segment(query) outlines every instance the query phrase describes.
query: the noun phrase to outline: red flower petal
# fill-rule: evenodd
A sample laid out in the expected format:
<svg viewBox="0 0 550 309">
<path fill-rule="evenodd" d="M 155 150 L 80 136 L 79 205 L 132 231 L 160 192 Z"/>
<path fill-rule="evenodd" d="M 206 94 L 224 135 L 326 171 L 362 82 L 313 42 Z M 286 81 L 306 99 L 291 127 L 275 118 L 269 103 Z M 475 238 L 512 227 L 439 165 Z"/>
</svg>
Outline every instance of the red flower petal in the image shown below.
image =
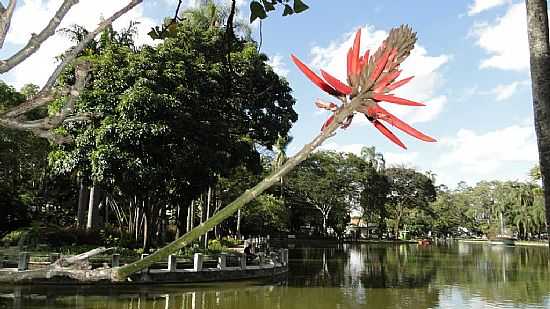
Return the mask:
<svg viewBox="0 0 550 309">
<path fill-rule="evenodd" d="M 384 74 L 386 75 L 376 84 L 374 88 L 374 92 L 383 92 L 384 88 L 386 88 L 387 85 L 392 82 L 400 75 L 401 71 L 397 70 L 396 71 L 392 71 L 391 73 Z"/>
<path fill-rule="evenodd" d="M 373 125 L 384 135 L 393 142 L 398 145 L 404 149 L 407 149 L 407 147 L 389 130 L 381 123 L 376 119 L 372 121 Z"/>
<path fill-rule="evenodd" d="M 352 88 L 342 82 L 330 74 L 325 71 L 321 69 L 321 74 L 328 84 L 329 84 L 338 91 L 344 94 L 348 95 L 352 93 Z"/>
<path fill-rule="evenodd" d="M 333 88 L 329 85 L 303 63 L 296 57 L 294 55 L 290 55 L 293 61 L 298 67 L 310 80 L 324 91 L 332 95 L 337 96 L 342 96 L 342 93 L 339 92 Z"/>
<path fill-rule="evenodd" d="M 401 105 L 416 106 L 425 106 L 425 104 L 408 100 L 403 98 L 392 96 L 394 95 L 387 95 L 376 93 L 372 94 L 372 98 L 379 101 L 383 101 L 387 102 Z"/>
<path fill-rule="evenodd" d="M 399 81 L 393 83 L 387 86 L 389 92 L 395 89 L 404 85 L 414 78 L 414 76 L 413 76 L 406 78 Z"/>
<path fill-rule="evenodd" d="M 390 113 L 386 110 L 379 106 L 375 106 L 372 110 L 376 115 L 377 118 L 386 122 L 396 127 L 406 133 L 414 137 L 427 142 L 436 142 L 435 139 L 422 133 Z"/>
<path fill-rule="evenodd" d="M 377 61 L 374 69 L 369 78 L 369 80 L 373 81 L 373 82 L 377 80 L 384 69 L 388 60 L 388 59 L 390 52 L 391 51 L 387 50 L 382 55 Z"/>
<path fill-rule="evenodd" d="M 348 51 L 347 56 L 347 75 L 348 77 L 351 76 L 352 72 L 352 51 L 351 47 Z"/>
<path fill-rule="evenodd" d="M 359 73 L 359 67 L 360 63 L 359 58 L 360 46 L 361 32 L 361 28 L 359 28 L 356 33 L 352 50 L 352 63 L 351 68 L 354 75 Z"/>
<path fill-rule="evenodd" d="M 360 66 L 360 73 L 368 64 L 369 60 L 369 56 L 370 50 L 367 49 L 365 53 L 362 58 L 362 60 Z"/>
<path fill-rule="evenodd" d="M 325 122 L 322 127 L 321 130 L 322 131 L 333 122 L 334 118 L 334 115 L 331 115 Z"/>
</svg>

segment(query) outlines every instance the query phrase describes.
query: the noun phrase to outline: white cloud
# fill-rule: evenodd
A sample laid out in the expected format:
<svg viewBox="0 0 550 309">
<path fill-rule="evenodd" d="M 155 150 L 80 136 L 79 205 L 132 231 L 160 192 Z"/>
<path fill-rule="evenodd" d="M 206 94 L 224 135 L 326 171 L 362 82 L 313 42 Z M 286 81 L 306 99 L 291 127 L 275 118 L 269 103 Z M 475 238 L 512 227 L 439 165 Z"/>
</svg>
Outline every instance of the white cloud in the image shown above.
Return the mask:
<svg viewBox="0 0 550 309">
<path fill-rule="evenodd" d="M 282 56 L 278 54 L 272 56 L 267 63 L 270 65 L 277 74 L 286 78 L 289 72 L 289 71 L 286 64 L 283 60 Z"/>
<path fill-rule="evenodd" d="M 504 16 L 497 18 L 496 22 L 479 24 L 475 25 L 471 32 L 477 39 L 477 45 L 487 52 L 488 58 L 483 59 L 480 64 L 480 68 L 493 68 L 507 70 L 523 71 L 529 69 L 529 55 L 527 35 L 526 14 L 525 4 L 521 2 L 510 6 Z"/>
<path fill-rule="evenodd" d="M 468 129 L 460 129 L 455 136 L 441 139 L 439 157 L 434 164 L 434 169 L 442 178 L 442 182 L 449 185 L 453 185 L 460 180 L 464 180 L 470 183 L 474 183 L 479 180 L 491 178 L 503 180 L 508 179 L 517 179 L 519 176 L 515 167 L 519 164 L 534 164 L 538 159 L 537 145 L 534 128 L 530 126 L 513 125 L 508 127 L 484 133 L 477 133 Z"/>
<path fill-rule="evenodd" d="M 64 34 L 57 33 L 45 42 L 38 51 L 14 69 L 8 73 L 7 78 L 17 89 L 27 83 L 33 83 L 39 85 L 43 84 L 57 65 L 55 58 L 72 45 Z M 35 0 L 27 0 L 21 2 L 16 8 L 10 30 L 5 41 L 13 46 L 21 46 L 27 42 L 32 33 L 37 33 L 42 30 L 55 13 L 62 0 L 49 0 L 45 1 Z M 82 25 L 90 30 L 95 29 L 102 17 L 107 18 L 127 4 L 128 0 L 118 0 L 102 1 L 101 5 L 92 0 L 83 0 L 73 7 L 65 17 L 58 29 L 69 27 L 74 24 Z M 138 45 L 154 43 L 147 35 L 148 30 L 156 24 L 154 20 L 144 15 L 143 5 L 139 5 L 116 21 L 114 25 L 115 29 L 127 27 L 130 21 L 137 21 L 141 24 L 137 25 L 138 35 L 135 40 Z"/>
<path fill-rule="evenodd" d="M 506 84 L 499 84 L 489 90 L 479 90 L 479 87 L 477 85 L 473 87 L 469 88 L 464 91 L 464 95 L 457 100 L 461 101 L 465 101 L 475 95 L 492 96 L 496 102 L 504 101 L 512 97 L 521 87 L 530 85 L 530 80 L 519 80 L 521 81 L 516 81 Z"/>
<path fill-rule="evenodd" d="M 496 7 L 500 6 L 508 2 L 510 2 L 506 0 L 474 0 L 474 3 L 469 6 L 468 15 L 471 16 L 476 15 L 482 12 L 490 9 Z"/>
<path fill-rule="evenodd" d="M 195 8 L 199 6 L 200 4 L 200 0 L 185 0 L 182 2 L 182 6 L 185 8 Z M 168 6 L 173 6 L 174 10 L 175 10 L 178 4 L 178 0 L 162 0 L 163 3 Z"/>
<path fill-rule="evenodd" d="M 385 152 L 384 155 L 387 167 L 394 166 L 402 166 L 400 165 L 409 166 L 413 166 L 416 164 L 419 157 L 419 153 L 417 152 L 401 152 L 397 153 L 391 152 Z"/>
<path fill-rule="evenodd" d="M 430 121 L 437 117 L 443 109 L 447 99 L 442 95 L 436 95 L 436 90 L 442 85 L 441 67 L 452 58 L 448 55 L 430 56 L 424 47 L 417 43 L 408 59 L 401 66 L 403 70 L 402 76 L 416 76 L 411 82 L 396 91 L 397 95 L 410 99 L 425 102 L 427 106 L 422 108 L 397 106 L 386 104 L 388 110 L 410 123 Z M 353 42 L 355 32 L 349 32 L 338 40 L 331 42 L 327 47 L 316 46 L 311 49 L 312 60 L 310 61 L 313 67 L 324 69 L 344 81 L 346 80 L 346 58 L 347 52 Z M 376 29 L 372 26 L 364 26 L 362 30 L 361 42 L 363 52 L 367 48 L 374 52 L 387 36 L 387 32 Z M 365 123 L 364 117 L 357 117 L 360 123 Z"/>
<path fill-rule="evenodd" d="M 519 88 L 520 87 L 524 85 L 528 85 L 530 83 L 527 81 L 516 81 L 509 84 L 500 84 L 493 88 L 490 92 L 495 95 L 496 102 L 497 101 L 503 101 L 512 97 Z"/>
</svg>

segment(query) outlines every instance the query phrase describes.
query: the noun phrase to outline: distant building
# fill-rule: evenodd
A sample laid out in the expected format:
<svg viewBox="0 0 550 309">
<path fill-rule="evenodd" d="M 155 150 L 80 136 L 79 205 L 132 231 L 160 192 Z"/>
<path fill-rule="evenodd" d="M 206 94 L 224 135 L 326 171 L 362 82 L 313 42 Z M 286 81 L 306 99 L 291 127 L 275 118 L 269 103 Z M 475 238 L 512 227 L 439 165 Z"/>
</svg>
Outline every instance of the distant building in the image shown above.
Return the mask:
<svg viewBox="0 0 550 309">
<path fill-rule="evenodd" d="M 345 234 L 350 237 L 355 238 L 370 238 L 375 235 L 378 228 L 378 224 L 370 223 L 364 221 L 362 217 L 363 216 L 355 215 L 350 216 L 350 221 L 346 228 Z"/>
</svg>

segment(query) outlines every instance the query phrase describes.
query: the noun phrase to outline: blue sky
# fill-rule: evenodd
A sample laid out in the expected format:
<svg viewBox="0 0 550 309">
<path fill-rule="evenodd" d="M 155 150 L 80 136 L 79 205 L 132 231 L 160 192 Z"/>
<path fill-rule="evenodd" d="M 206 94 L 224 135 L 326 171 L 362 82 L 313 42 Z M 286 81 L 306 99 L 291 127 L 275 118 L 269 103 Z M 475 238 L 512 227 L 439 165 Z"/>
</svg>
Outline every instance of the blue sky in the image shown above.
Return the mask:
<svg viewBox="0 0 550 309">
<path fill-rule="evenodd" d="M 524 2 L 515 0 L 389 1 L 353 0 L 339 1 L 319 1 L 309 0 L 310 10 L 296 16 L 280 17 L 280 12 L 273 13 L 262 24 L 263 40 L 262 51 L 268 55 L 275 70 L 286 77 L 294 91 L 300 119 L 291 131 L 295 141 L 289 146 L 289 153 L 293 153 L 317 134 L 328 113 L 319 112 L 313 103 L 317 98 L 331 100 L 306 79 L 294 66 L 288 57 L 292 52 L 315 69 L 322 68 L 337 75 L 343 75 L 345 53 L 350 46 L 353 33 L 359 28 L 363 29 L 362 44 L 375 49 L 391 28 L 405 23 L 411 25 L 416 32 L 419 40 L 413 53 L 403 65 L 404 75 L 415 75 L 415 79 L 398 92 L 408 98 L 425 102 L 427 107 L 389 108 L 422 131 L 438 139 L 437 143 L 423 143 L 394 130 L 409 148 L 405 151 L 387 141 L 368 123 L 360 118 L 349 128 L 325 143 L 324 149 L 357 152 L 364 146 L 373 145 L 384 154 L 389 164 L 404 164 L 436 173 L 438 182 L 452 187 L 462 180 L 474 185 L 478 180 L 525 180 L 528 171 L 537 161 L 536 140 L 534 134 Z M 20 0 L 5 47 L 0 56 L 5 57 L 26 42 L 32 32 L 38 32 L 46 23 L 62 0 Z M 19 67 L 1 77 L 17 88 L 28 82 L 42 84 L 56 65 L 53 57 L 70 45 L 63 36 L 56 35 L 51 41 Z M 144 0 L 145 3 L 120 20 L 117 25 L 127 25 L 129 20 L 140 20 L 140 44 L 151 44 L 145 33 L 165 16 L 173 15 L 177 0 Z M 125 0 L 81 0 L 64 22 L 64 26 L 76 23 L 92 28 L 102 16 L 107 16 L 125 4 Z M 240 16 L 247 17 L 247 1 L 239 0 Z M 199 0 L 184 1 L 185 6 L 196 6 Z M 257 23 L 252 26 L 257 39 L 259 28 Z"/>
</svg>

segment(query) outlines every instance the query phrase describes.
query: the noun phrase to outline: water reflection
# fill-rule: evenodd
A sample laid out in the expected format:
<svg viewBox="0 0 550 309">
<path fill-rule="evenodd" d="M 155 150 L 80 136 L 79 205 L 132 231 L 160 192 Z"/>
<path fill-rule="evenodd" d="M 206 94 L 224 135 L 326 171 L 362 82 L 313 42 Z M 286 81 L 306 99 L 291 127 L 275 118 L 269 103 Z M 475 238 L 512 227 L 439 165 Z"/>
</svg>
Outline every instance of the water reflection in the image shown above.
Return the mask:
<svg viewBox="0 0 550 309">
<path fill-rule="evenodd" d="M 547 248 L 517 248 L 455 243 L 424 247 L 413 245 L 338 245 L 325 248 L 296 248 L 290 251 L 290 263 L 291 271 L 287 278 L 274 282 L 247 282 L 184 286 L 125 286 L 116 288 L 87 286 L 75 287 L 44 286 L 0 287 L 0 308 L 122 308 L 126 309 L 173 308 L 188 308 L 192 309 L 219 308 L 382 308 L 550 308 L 550 278 Z"/>
</svg>

